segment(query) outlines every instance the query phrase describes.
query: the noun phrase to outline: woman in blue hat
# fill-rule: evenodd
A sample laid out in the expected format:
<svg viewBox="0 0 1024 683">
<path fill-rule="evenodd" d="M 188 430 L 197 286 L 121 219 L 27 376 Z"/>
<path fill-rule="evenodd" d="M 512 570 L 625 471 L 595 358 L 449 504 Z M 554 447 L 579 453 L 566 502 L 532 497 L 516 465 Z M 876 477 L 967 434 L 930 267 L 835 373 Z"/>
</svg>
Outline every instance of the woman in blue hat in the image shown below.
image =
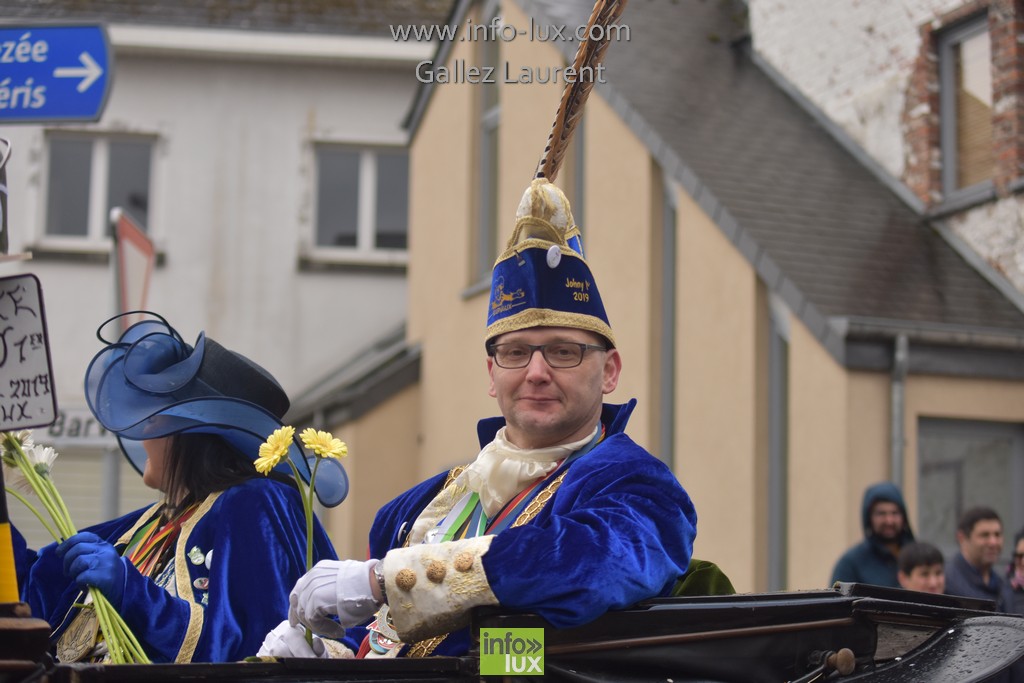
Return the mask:
<svg viewBox="0 0 1024 683">
<path fill-rule="evenodd" d="M 116 435 L 124 453 L 147 485 L 163 493 L 159 503 L 85 530 L 60 544 L 22 553 L 22 595 L 34 614 L 53 626 L 52 640 L 59 661 L 98 660 L 105 654 L 92 609 L 79 609 L 87 585 L 98 587 L 120 613 L 153 662 L 236 661 L 257 652 L 264 635 L 287 614 L 289 589 L 305 571 L 305 510 L 284 458 L 270 477 L 261 476 L 252 465 L 262 443 L 277 428 L 289 406 L 287 395 L 267 370 L 201 334 L 194 345 L 189 345 L 162 317 L 153 316 L 133 325 L 114 342 L 104 340 L 105 323 L 97 333 L 107 346 L 96 355 L 85 374 L 85 394 L 97 421 Z M 325 505 L 338 505 L 347 493 L 347 480 L 339 462 L 325 459 L 317 473 L 316 492 Z M 319 522 L 314 527 L 315 560 L 337 558 Z M 309 466 L 297 441 L 288 454 L 308 482 Z"/>
</svg>

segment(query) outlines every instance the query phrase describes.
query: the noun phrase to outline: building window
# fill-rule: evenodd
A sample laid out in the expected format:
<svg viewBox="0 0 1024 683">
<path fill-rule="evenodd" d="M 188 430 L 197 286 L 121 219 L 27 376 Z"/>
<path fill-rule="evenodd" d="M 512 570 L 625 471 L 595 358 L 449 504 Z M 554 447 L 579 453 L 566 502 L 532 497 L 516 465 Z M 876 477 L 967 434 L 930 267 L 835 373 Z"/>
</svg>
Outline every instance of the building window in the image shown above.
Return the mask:
<svg viewBox="0 0 1024 683">
<path fill-rule="evenodd" d="M 55 239 L 72 238 L 99 240 L 111 235 L 109 216 L 112 208 L 119 207 L 129 213 L 143 228 L 148 230 L 153 139 L 136 137 L 80 136 L 51 135 L 48 140 L 48 182 L 46 224 L 46 237 Z"/>
<path fill-rule="evenodd" d="M 472 279 L 476 281 L 488 281 L 493 265 L 498 255 L 498 231 L 499 135 L 500 113 L 498 78 L 494 82 L 481 83 L 478 89 L 479 103 L 479 146 L 477 184 L 478 210 Z M 478 59 L 480 67 L 490 67 L 493 73 L 499 73 L 499 41 L 495 39 L 478 41 Z M 500 5 L 492 0 L 484 5 L 481 24 L 491 26 L 500 15 Z"/>
<path fill-rule="evenodd" d="M 315 245 L 320 250 L 337 249 L 340 254 L 371 257 L 375 254 L 403 252 L 407 249 L 409 192 L 408 152 L 404 149 L 390 148 L 357 148 L 341 145 L 321 144 L 316 146 L 317 183 L 316 224 Z"/>
<path fill-rule="evenodd" d="M 993 179 L 994 173 L 992 56 L 990 36 L 986 17 L 981 17 L 950 30 L 939 37 L 939 51 L 941 139 L 943 163 L 942 177 L 943 192 L 946 197 Z"/>
<path fill-rule="evenodd" d="M 915 534 L 919 539 L 936 544 L 948 558 L 959 551 L 956 540 L 957 523 L 962 513 L 973 506 L 984 505 L 993 508 L 1002 518 L 1004 536 L 1009 540 L 1024 523 L 1024 499 L 1018 494 L 1024 487 L 1024 425 L 982 421 L 922 418 L 919 422 L 919 438 L 918 525 Z M 1002 561 L 1008 561 L 1013 550 L 1011 540 L 1004 542 Z"/>
</svg>

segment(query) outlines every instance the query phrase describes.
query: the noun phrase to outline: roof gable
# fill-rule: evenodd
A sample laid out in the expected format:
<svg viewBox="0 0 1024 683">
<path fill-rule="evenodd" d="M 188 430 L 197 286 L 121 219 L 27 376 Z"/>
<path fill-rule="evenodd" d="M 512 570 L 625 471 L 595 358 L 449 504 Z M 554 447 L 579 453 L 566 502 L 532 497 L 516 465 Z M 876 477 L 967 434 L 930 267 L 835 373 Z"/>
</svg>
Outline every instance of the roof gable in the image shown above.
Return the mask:
<svg viewBox="0 0 1024 683">
<path fill-rule="evenodd" d="M 749 53 L 740 2 L 632 2 L 620 22 L 630 27 L 630 42 L 611 46 L 605 58 L 607 81 L 596 88 L 638 136 L 670 176 L 683 186 L 752 264 L 766 284 L 777 293 L 838 360 L 845 361 L 844 338 L 872 326 L 888 335 L 928 330 L 965 344 L 964 330 L 972 330 L 974 344 L 997 337 L 1001 346 L 1024 347 L 1024 314 L 1014 300 L 981 275 L 909 202 L 860 157 L 846 149 L 836 135 L 782 89 Z M 592 7 L 590 0 L 522 0 L 523 8 L 539 22 L 561 25 L 584 25 Z M 561 50 L 570 60 L 576 45 L 563 42 Z"/>
</svg>

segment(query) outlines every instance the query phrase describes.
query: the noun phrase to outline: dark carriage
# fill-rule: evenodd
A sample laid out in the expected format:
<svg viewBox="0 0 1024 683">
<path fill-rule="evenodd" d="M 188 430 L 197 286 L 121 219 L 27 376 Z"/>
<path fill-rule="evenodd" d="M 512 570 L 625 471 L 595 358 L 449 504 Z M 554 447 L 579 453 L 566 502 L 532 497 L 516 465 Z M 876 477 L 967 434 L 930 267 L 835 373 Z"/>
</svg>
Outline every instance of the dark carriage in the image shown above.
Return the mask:
<svg viewBox="0 0 1024 683">
<path fill-rule="evenodd" d="M 527 627 L 544 628 L 544 681 L 671 681 L 675 683 L 766 683 L 836 681 L 867 683 L 968 683 L 978 681 L 1024 681 L 1014 669 L 1024 665 L 1024 617 L 992 613 L 988 602 L 853 584 L 838 584 L 834 590 L 658 599 L 646 601 L 628 610 L 610 613 L 580 628 L 557 630 L 535 615 L 483 610 L 474 615 L 473 633 Z M 412 682 L 469 681 L 481 679 L 478 649 L 465 656 L 377 661 L 351 660 L 295 660 L 223 664 L 153 665 L 66 665 L 19 659 L 9 648 L 20 636 L 8 626 L 16 619 L 5 618 L 3 659 L 0 663 L 0 683 L 36 681 L 54 683 L 229 681 L 375 681 Z M 537 676 L 506 676 L 505 680 L 537 681 Z"/>
</svg>

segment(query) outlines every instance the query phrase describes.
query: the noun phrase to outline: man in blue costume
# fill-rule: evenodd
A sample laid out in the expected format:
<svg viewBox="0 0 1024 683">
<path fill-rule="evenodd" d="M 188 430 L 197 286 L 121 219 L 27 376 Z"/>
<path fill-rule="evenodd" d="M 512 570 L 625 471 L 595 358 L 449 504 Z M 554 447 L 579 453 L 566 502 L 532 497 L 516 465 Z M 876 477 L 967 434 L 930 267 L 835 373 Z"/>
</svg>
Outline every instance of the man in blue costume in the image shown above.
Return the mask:
<svg viewBox="0 0 1024 683">
<path fill-rule="evenodd" d="M 847 550 L 837 562 L 834 568 L 831 582 L 852 582 L 894 587 L 899 587 L 898 574 L 898 556 L 901 548 L 915 540 L 908 521 L 903 497 L 898 487 L 890 482 L 882 482 L 868 487 L 863 496 L 861 514 L 864 540 Z"/>
<path fill-rule="evenodd" d="M 278 656 L 401 656 L 460 655 L 469 649 L 468 625 L 471 608 L 488 605 L 537 613 L 559 628 L 577 626 L 650 597 L 667 595 L 687 570 L 696 531 L 696 514 L 689 497 L 666 466 L 626 436 L 623 430 L 635 404 L 603 405 L 602 398 L 617 387 L 622 361 L 565 196 L 555 186 L 540 178 L 528 188 L 518 210 L 515 232 L 494 268 L 486 340 L 491 396 L 496 397 L 502 416 L 482 421 L 477 427 L 482 449 L 472 464 L 437 475 L 391 501 L 378 512 L 369 538 L 370 561 L 323 561 L 297 583 L 291 594 L 290 619 L 269 633 L 260 654 Z M 336 640 L 316 639 L 311 649 L 304 641 L 304 628 L 343 642 L 349 650 L 338 649 Z"/>
</svg>

